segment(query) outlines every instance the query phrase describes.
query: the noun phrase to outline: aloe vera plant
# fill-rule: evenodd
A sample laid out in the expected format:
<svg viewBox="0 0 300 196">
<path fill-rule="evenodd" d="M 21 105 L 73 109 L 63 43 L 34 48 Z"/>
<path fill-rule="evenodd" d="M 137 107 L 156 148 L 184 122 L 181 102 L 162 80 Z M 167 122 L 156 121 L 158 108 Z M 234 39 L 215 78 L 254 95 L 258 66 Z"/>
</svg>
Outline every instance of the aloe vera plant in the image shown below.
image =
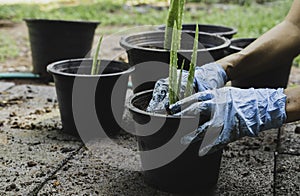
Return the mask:
<svg viewBox="0 0 300 196">
<path fill-rule="evenodd" d="M 184 64 L 184 60 L 181 66 L 179 77 L 177 77 L 178 58 L 177 57 L 178 47 L 180 39 L 179 38 L 180 34 L 177 30 L 173 30 L 172 37 L 170 56 L 169 77 L 169 104 L 173 104 L 181 98 L 180 95 L 180 89 L 182 78 L 182 72 Z M 197 23 L 193 46 L 193 51 L 189 69 L 187 82 L 186 87 L 184 94 L 184 98 L 193 94 L 193 81 L 195 72 L 195 68 L 197 61 L 198 40 L 199 34 L 198 24 Z M 174 26 L 175 27 L 176 26 L 176 22 L 175 21 Z"/>
<path fill-rule="evenodd" d="M 99 60 L 98 62 L 99 51 L 100 53 L 100 47 L 102 42 L 103 36 L 101 36 L 98 41 L 95 53 L 93 57 L 92 67 L 91 71 L 91 75 L 97 75 L 99 73 L 101 61 Z"/>
<path fill-rule="evenodd" d="M 164 48 L 166 49 L 170 49 L 171 47 L 172 38 L 173 30 L 177 30 L 180 31 L 182 30 L 183 14 L 184 10 L 185 0 L 171 0 L 170 5 L 170 6 L 167 18 L 167 22 L 165 31 L 165 35 Z M 180 47 L 180 40 L 179 42 L 179 49 Z M 180 35 L 179 39 L 179 41 L 181 37 Z M 177 23 L 176 24 L 176 25 L 173 24 Z"/>
</svg>

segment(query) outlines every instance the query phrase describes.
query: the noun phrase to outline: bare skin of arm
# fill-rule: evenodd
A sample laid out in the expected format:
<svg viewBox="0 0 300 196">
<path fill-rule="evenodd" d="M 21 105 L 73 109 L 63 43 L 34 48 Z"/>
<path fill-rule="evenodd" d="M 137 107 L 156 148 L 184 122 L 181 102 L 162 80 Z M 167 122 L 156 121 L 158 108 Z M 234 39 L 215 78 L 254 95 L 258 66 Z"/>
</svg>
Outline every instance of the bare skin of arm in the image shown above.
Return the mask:
<svg viewBox="0 0 300 196">
<path fill-rule="evenodd" d="M 300 120 L 300 87 L 297 87 L 293 88 L 287 88 L 285 91 L 286 96 L 287 95 L 286 107 L 287 121 L 285 122 L 291 122 L 295 121 Z"/>
<path fill-rule="evenodd" d="M 227 74 L 229 80 L 233 80 L 242 78 L 251 77 L 275 69 L 281 69 L 283 65 L 289 65 L 300 52 L 300 0 L 294 0 L 294 1 L 288 14 L 284 20 L 261 36 L 255 41 L 243 50 L 239 52 L 226 57 L 217 61 L 223 67 Z M 285 91 L 287 98 L 286 110 L 287 116 L 287 122 L 290 122 L 300 120 L 300 86 L 295 88 L 287 88 Z"/>
</svg>

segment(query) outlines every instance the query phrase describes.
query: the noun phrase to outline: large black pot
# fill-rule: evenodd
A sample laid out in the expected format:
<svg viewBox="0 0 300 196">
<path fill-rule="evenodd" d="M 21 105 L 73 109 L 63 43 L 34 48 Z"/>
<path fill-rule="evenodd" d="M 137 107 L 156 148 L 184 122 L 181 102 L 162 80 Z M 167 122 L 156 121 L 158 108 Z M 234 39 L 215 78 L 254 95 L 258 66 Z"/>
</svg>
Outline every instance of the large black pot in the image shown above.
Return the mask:
<svg viewBox="0 0 300 196">
<path fill-rule="evenodd" d="M 31 48 L 32 59 L 33 67 L 33 72 L 40 75 L 42 79 L 49 80 L 53 80 L 50 74 L 46 70 L 46 66 L 53 62 L 66 59 L 78 58 L 82 58 L 86 56 L 90 51 L 92 46 L 94 35 L 95 30 L 99 22 L 81 21 L 50 20 L 46 19 L 25 19 L 28 29 Z"/>
<path fill-rule="evenodd" d="M 170 56 L 170 51 L 163 49 L 164 39 L 164 31 L 152 31 L 150 32 L 145 32 L 133 34 L 123 37 L 120 41 L 121 46 L 126 49 L 130 65 L 136 67 L 135 73 L 132 76 L 132 80 L 134 92 L 135 93 L 146 90 L 153 89 L 155 82 L 160 79 L 168 76 Z M 225 56 L 225 52 L 230 44 L 230 40 L 218 36 L 205 33 L 199 33 L 199 44 L 197 54 L 198 55 L 197 62 L 198 66 L 217 60 Z M 178 52 L 178 65 L 180 65 L 184 62 L 184 69 L 188 71 L 192 52 L 194 38 L 194 34 L 190 33 L 182 33 L 181 44 L 181 48 Z"/>
<path fill-rule="evenodd" d="M 232 86 L 240 88 L 249 88 L 253 87 L 254 88 L 286 88 L 287 86 L 292 62 L 282 62 L 282 65 L 280 69 L 278 69 L 270 71 L 251 77 L 235 80 L 232 81 Z M 255 38 L 237 38 L 239 39 L 235 39 L 231 40 L 231 45 L 228 51 L 230 54 L 234 53 L 239 52 L 246 47 L 256 40 Z"/>
<path fill-rule="evenodd" d="M 104 60 L 101 61 L 101 67 L 105 68 L 100 75 L 90 75 L 92 60 L 90 59 L 75 59 L 73 60 L 65 60 L 52 63 L 47 68 L 48 72 L 53 75 L 57 94 L 63 129 L 66 132 L 73 135 L 79 135 L 85 139 L 90 139 L 97 135 L 95 128 L 94 123 L 100 122 L 102 128 L 108 136 L 116 136 L 120 130 L 119 122 L 120 124 L 124 110 L 125 99 L 127 88 L 128 79 L 130 74 L 134 69 L 129 67 L 129 65 L 121 62 Z M 95 114 L 97 122 L 93 118 L 93 114 Z"/>
<path fill-rule="evenodd" d="M 136 93 L 129 101 L 129 108 L 135 122 L 135 126 L 139 149 L 141 154 L 141 159 L 144 179 L 147 184 L 164 191 L 175 193 L 184 193 L 209 192 L 213 191 L 218 179 L 222 154 L 222 150 L 200 157 L 198 153 L 202 141 L 201 140 L 188 145 L 183 145 L 180 141 L 183 136 L 194 130 L 198 127 L 199 119 L 192 117 L 178 117 L 149 113 L 144 111 L 152 97 L 152 90 Z"/>
<path fill-rule="evenodd" d="M 220 25 L 202 24 L 198 24 L 199 32 L 203 32 L 208 33 L 215 35 L 226 37 L 226 38 L 231 39 L 237 32 L 238 31 L 234 28 Z M 182 27 L 182 31 L 195 33 L 196 29 L 196 24 L 183 24 Z M 162 25 L 158 27 L 158 30 L 165 30 L 165 25 Z"/>
</svg>

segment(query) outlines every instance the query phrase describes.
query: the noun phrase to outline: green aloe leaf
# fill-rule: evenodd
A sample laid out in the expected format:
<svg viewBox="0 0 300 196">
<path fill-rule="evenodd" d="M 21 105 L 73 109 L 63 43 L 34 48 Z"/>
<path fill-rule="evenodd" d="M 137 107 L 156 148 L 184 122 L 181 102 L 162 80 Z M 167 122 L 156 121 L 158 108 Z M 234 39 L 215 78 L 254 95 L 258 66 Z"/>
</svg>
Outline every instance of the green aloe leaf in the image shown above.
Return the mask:
<svg viewBox="0 0 300 196">
<path fill-rule="evenodd" d="M 194 40 L 193 50 L 192 57 L 190 64 L 188 77 L 187 84 L 184 97 L 187 97 L 193 94 L 193 83 L 195 71 L 195 69 L 197 62 L 197 55 L 198 45 L 199 31 L 198 24 L 196 24 L 196 30 Z"/>
<path fill-rule="evenodd" d="M 176 92 L 177 86 L 177 64 L 178 58 L 177 54 L 178 48 L 178 32 L 176 28 L 175 27 L 172 33 L 172 38 L 170 56 L 169 75 L 169 103 L 172 104 L 176 102 L 177 100 L 177 96 Z M 174 27 L 176 26 L 176 22 L 175 20 Z"/>
<path fill-rule="evenodd" d="M 100 53 L 100 47 L 102 42 L 103 36 L 101 36 L 98 41 L 97 46 L 95 53 L 93 57 L 92 67 L 91 71 L 91 75 L 96 75 L 99 73 L 100 67 L 100 63 L 101 65 L 100 59 L 98 62 L 99 51 Z"/>
</svg>

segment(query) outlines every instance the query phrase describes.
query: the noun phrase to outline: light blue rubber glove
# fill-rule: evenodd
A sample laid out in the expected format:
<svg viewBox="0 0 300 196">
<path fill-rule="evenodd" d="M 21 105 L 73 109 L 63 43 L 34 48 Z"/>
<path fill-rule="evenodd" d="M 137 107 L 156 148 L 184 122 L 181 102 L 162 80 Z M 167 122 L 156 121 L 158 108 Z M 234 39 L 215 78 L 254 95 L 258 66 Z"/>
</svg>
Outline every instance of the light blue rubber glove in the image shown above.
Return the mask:
<svg viewBox="0 0 300 196">
<path fill-rule="evenodd" d="M 286 96 L 283 92 L 283 89 L 242 89 L 230 87 L 223 87 L 225 88 L 203 91 L 205 92 L 200 92 L 181 100 L 170 106 L 170 110 L 175 116 L 188 115 L 195 115 L 201 118 L 205 117 L 209 119 L 209 120 L 199 126 L 197 130 L 194 131 L 182 138 L 182 143 L 187 144 L 191 142 L 202 140 L 202 143 L 199 151 L 199 155 L 204 155 L 222 148 L 227 144 L 245 136 L 257 136 L 259 132 L 273 128 L 280 128 L 286 119 L 285 107 L 286 101 Z"/>
<path fill-rule="evenodd" d="M 195 72 L 193 85 L 195 92 L 199 92 L 211 89 L 220 88 L 226 84 L 227 80 L 226 72 L 224 70 L 219 64 L 215 63 L 210 63 L 204 65 L 200 67 L 199 66 L 195 68 Z M 148 106 L 147 111 L 152 112 L 158 112 L 158 113 L 166 111 L 166 106 L 169 102 L 168 95 L 168 78 L 162 79 L 157 81 L 155 85 L 153 93 L 153 97 Z M 185 90 L 188 76 L 188 71 L 183 70 L 181 83 L 181 87 L 180 91 L 183 96 Z M 178 77 L 180 71 L 178 69 Z"/>
</svg>

